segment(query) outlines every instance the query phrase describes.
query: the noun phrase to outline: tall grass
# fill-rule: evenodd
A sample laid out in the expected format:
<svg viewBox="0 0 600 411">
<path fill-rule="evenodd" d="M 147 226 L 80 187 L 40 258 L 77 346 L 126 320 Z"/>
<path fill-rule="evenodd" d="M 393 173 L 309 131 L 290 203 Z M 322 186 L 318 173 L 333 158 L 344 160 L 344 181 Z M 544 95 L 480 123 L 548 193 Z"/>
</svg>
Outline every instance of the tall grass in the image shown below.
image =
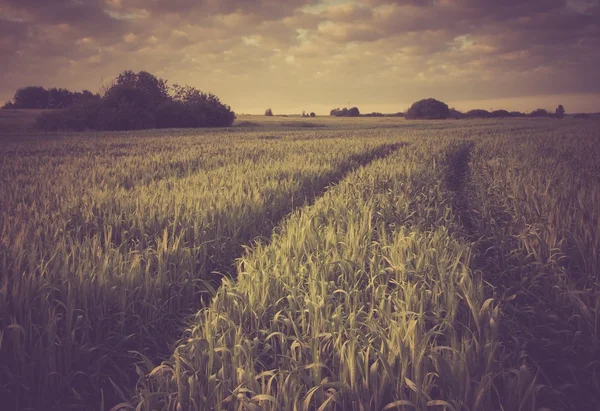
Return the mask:
<svg viewBox="0 0 600 411">
<path fill-rule="evenodd" d="M 539 135 L 521 134 L 478 145 L 473 156 L 472 177 L 474 184 L 474 207 L 479 210 L 477 218 L 488 268 L 492 267 L 493 276 L 487 279 L 495 286 L 495 292 L 504 299 L 506 344 L 517 361 L 527 364 L 539 373 L 539 381 L 549 387 L 541 392 L 541 404 L 554 409 L 595 409 L 600 401 L 600 380 L 598 376 L 600 360 L 600 168 L 598 144 L 600 137 L 595 129 L 574 125 Z"/>
<path fill-rule="evenodd" d="M 391 120 L 335 122 L 315 118 L 328 128 L 291 129 L 270 123 L 251 129 L 86 134 L 3 137 L 0 158 L 0 402 L 6 409 L 110 409 L 117 405 L 145 410 L 232 409 L 378 410 L 403 409 L 488 410 L 593 409 L 600 399 L 598 335 L 600 218 L 598 135 L 594 122 L 527 120 L 422 123 Z"/>
<path fill-rule="evenodd" d="M 172 141 L 117 139 L 102 143 L 96 141 L 67 143 L 57 141 L 29 146 L 16 145 L 5 148 L 11 155 L 3 157 L 2 203 L 4 212 L 0 218 L 2 245 L 0 252 L 0 306 L 2 333 L 0 352 L 4 389 L 18 408 L 75 405 L 83 408 L 95 402 L 113 403 L 127 398 L 126 387 L 133 387 L 137 376 L 133 362 L 141 357 L 156 359 L 170 351 L 170 346 L 179 336 L 187 315 L 198 309 L 218 285 L 222 275 L 231 271 L 232 262 L 255 237 L 268 235 L 280 218 L 316 196 L 327 184 L 359 165 L 387 152 L 385 139 L 365 141 L 335 140 L 317 141 L 280 142 L 244 141 L 243 136 L 228 142 L 214 142 L 202 137 L 180 140 L 176 146 Z"/>
<path fill-rule="evenodd" d="M 449 142 L 437 138 L 435 144 L 412 145 L 353 173 L 312 205 L 293 214 L 269 243 L 256 246 L 239 261 L 237 282 L 225 281 L 210 306 L 199 312 L 184 342 L 176 349 L 172 359 L 155 368 L 140 385 L 141 409 L 160 409 L 371 410 L 440 408 L 479 410 L 500 408 L 533 407 L 532 378 L 526 369 L 514 372 L 521 380 L 510 378 L 500 366 L 497 337 L 499 314 L 496 302 L 486 298 L 483 281 L 469 271 L 471 246 L 462 240 L 444 188 L 442 160 Z M 499 386 L 494 385 L 499 376 L 507 378 Z"/>
</svg>

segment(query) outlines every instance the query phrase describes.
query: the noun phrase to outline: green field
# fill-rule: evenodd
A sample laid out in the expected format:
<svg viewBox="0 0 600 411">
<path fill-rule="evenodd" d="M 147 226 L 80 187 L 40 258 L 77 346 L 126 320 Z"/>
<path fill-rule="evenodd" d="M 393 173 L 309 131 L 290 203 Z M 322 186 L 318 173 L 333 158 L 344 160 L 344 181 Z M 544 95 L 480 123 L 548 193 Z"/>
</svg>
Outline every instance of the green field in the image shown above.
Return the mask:
<svg viewBox="0 0 600 411">
<path fill-rule="evenodd" d="M 599 120 L 545 119 L 407 121 L 402 118 L 317 118 L 242 116 L 228 129 L 44 134 L 25 128 L 0 134 L 0 402 L 9 410 L 365 410 L 593 410 L 600 402 L 600 128 Z"/>
</svg>

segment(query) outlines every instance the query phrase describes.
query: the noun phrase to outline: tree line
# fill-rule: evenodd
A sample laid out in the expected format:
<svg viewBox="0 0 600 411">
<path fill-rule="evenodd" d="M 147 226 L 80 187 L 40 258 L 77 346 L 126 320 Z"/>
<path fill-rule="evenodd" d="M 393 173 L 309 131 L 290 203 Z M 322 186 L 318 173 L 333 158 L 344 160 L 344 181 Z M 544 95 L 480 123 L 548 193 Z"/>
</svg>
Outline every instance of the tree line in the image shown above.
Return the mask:
<svg viewBox="0 0 600 411">
<path fill-rule="evenodd" d="M 305 111 L 303 111 L 301 115 L 301 117 L 306 118 L 304 117 L 309 117 L 313 118 L 317 116 L 316 115 L 314 112 L 308 113 Z M 271 108 L 269 108 L 265 111 L 264 115 L 270 117 L 274 116 L 273 111 Z M 288 116 L 286 115 L 285 115 L 286 117 Z"/>
<path fill-rule="evenodd" d="M 210 93 L 205 93 L 190 86 L 168 85 L 167 81 L 145 71 L 135 72 L 126 69 L 99 95 L 84 91 L 80 97 L 77 93 L 53 92 L 51 88 L 46 94 L 41 87 L 26 87 L 18 90 L 14 98 L 6 108 L 58 108 L 62 110 L 43 113 L 35 123 L 39 128 L 50 131 L 63 130 L 130 130 L 160 128 L 185 128 L 230 126 L 236 118 L 235 113 L 216 96 Z M 62 96 L 60 100 L 56 96 Z"/>
<path fill-rule="evenodd" d="M 70 107 L 76 104 L 101 99 L 100 94 L 95 94 L 88 90 L 84 90 L 80 92 L 73 92 L 64 88 L 54 88 L 46 89 L 40 86 L 26 86 L 18 89 L 15 93 L 13 99 L 6 102 L 1 109 L 62 109 Z"/>
<path fill-rule="evenodd" d="M 335 108 L 330 111 L 330 116 L 341 117 L 397 117 L 402 116 L 408 119 L 452 119 L 485 118 L 534 117 L 542 117 L 561 118 L 565 116 L 566 111 L 563 105 L 558 105 L 554 113 L 540 108 L 528 113 L 524 113 L 517 111 L 510 112 L 506 110 L 502 109 L 488 111 L 483 109 L 474 109 L 464 113 L 450 107 L 445 103 L 433 98 L 426 98 L 418 101 L 412 104 L 410 108 L 404 113 L 400 112 L 392 114 L 384 114 L 377 112 L 362 115 L 357 107 L 347 108 Z M 270 108 L 265 111 L 265 116 L 272 116 L 274 111 Z M 579 114 L 574 117 L 590 117 L 588 116 Z M 308 116 L 303 111 L 303 117 Z"/>
</svg>

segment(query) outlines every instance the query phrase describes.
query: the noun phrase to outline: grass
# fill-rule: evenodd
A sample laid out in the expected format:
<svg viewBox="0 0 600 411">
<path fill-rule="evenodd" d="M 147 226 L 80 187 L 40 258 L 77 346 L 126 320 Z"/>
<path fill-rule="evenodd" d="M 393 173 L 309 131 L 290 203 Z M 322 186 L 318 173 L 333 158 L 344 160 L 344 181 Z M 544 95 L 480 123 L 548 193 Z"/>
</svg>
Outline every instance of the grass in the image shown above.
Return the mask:
<svg viewBox="0 0 600 411">
<path fill-rule="evenodd" d="M 10 409 L 110 409 L 115 406 L 143 409 L 298 409 L 317 410 L 424 409 L 475 410 L 593 409 L 600 388 L 596 376 L 598 327 L 599 193 L 598 132 L 593 121 L 514 120 L 410 122 L 400 118 L 347 119 L 311 118 L 307 128 L 303 119 L 246 116 L 239 128 L 128 133 L 6 134 L 0 152 L 0 394 Z"/>
</svg>

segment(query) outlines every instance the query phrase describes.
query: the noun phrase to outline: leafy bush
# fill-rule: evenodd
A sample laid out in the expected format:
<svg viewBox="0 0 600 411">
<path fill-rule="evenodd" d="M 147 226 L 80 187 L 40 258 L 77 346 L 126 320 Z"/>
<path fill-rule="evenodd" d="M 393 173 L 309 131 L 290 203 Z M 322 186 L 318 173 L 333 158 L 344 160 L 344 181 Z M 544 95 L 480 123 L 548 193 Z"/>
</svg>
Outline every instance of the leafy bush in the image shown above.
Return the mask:
<svg viewBox="0 0 600 411">
<path fill-rule="evenodd" d="M 316 115 L 313 111 L 312 113 L 311 111 L 310 116 L 312 118 L 316 117 Z"/>
<path fill-rule="evenodd" d="M 268 108 L 265 112 L 265 116 L 273 116 L 273 112 L 271 108 Z"/>
<path fill-rule="evenodd" d="M 448 105 L 442 102 L 432 98 L 427 98 L 414 103 L 406 113 L 405 116 L 408 119 L 445 119 L 449 117 L 450 113 Z"/>
</svg>

